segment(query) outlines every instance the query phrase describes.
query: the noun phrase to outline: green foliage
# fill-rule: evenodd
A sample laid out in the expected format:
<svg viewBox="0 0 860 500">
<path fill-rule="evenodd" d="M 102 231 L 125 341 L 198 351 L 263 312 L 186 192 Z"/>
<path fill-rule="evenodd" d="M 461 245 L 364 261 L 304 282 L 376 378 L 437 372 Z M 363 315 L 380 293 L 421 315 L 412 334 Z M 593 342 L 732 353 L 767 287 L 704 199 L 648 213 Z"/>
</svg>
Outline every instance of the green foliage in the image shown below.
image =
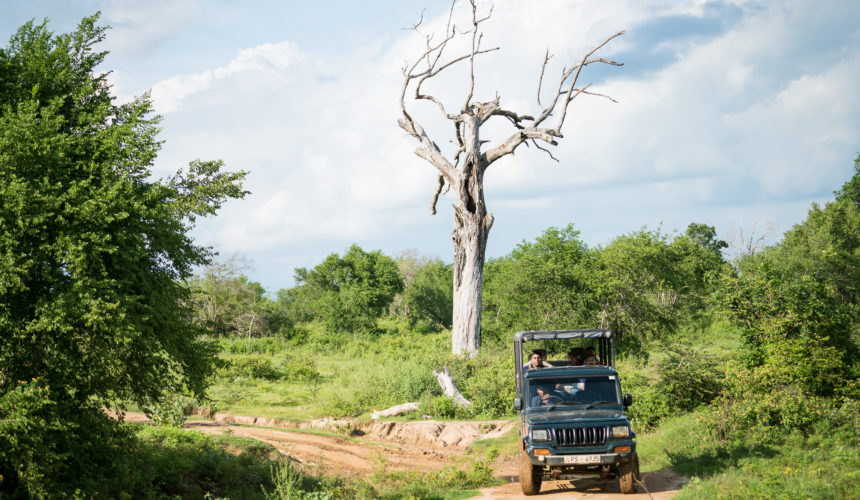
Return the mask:
<svg viewBox="0 0 860 500">
<path fill-rule="evenodd" d="M 259 443 L 241 442 L 229 437 L 210 437 L 195 431 L 187 431 L 170 427 L 142 427 L 139 433 L 140 444 L 134 456 L 134 468 L 120 485 L 128 498 L 190 498 L 219 497 L 259 499 L 265 498 L 261 487 L 271 487 L 269 469 L 277 455 L 274 449 L 266 444 L 262 450 Z"/>
<path fill-rule="evenodd" d="M 85 492 L 96 491 L 124 474 L 128 466 L 125 457 L 133 447 L 133 441 L 127 429 L 118 426 L 98 408 L 77 408 L 55 401 L 49 388 L 39 378 L 28 382 L 19 382 L 14 389 L 7 391 L 0 396 L 0 496 L 16 498 L 67 498 L 77 489 Z"/>
<path fill-rule="evenodd" d="M 376 320 L 385 312 L 397 293 L 402 292 L 403 284 L 395 261 L 378 251 L 366 252 L 356 245 L 352 245 L 345 255 L 331 254 L 320 264 L 310 270 L 302 268 L 296 269 L 295 276 L 298 286 L 290 291 L 280 294 L 280 298 L 286 307 L 300 310 L 290 316 L 306 319 L 319 318 L 330 331 L 370 331 L 374 329 Z"/>
<path fill-rule="evenodd" d="M 622 383 L 622 390 L 630 393 L 633 397 L 634 402 L 632 406 L 626 409 L 626 413 L 630 419 L 635 429 L 642 431 L 653 429 L 666 418 L 674 414 L 670 401 L 657 380 L 652 380 L 640 372 L 632 372 L 622 371 L 620 375 Z"/>
<path fill-rule="evenodd" d="M 281 332 L 289 334 L 292 328 L 292 322 L 277 304 L 265 295 L 265 291 L 259 283 L 250 281 L 243 273 L 243 265 L 239 259 L 235 257 L 226 261 L 208 266 L 201 276 L 194 276 L 189 282 L 192 294 L 192 304 L 195 320 L 215 336 L 241 335 L 246 336 L 267 336 Z"/>
<path fill-rule="evenodd" d="M 713 358 L 709 356 L 699 349 L 695 349 L 681 344 L 666 345 L 662 350 L 664 355 L 657 364 L 657 372 L 659 376 L 659 382 L 658 386 L 674 409 L 685 411 L 691 411 L 714 400 L 722 392 L 724 375 Z"/>
<path fill-rule="evenodd" d="M 29 496 L 60 495 L 71 485 L 84 483 L 99 470 L 101 460 L 112 457 L 111 444 L 94 444 L 91 439 L 110 436 L 110 424 L 93 416 L 91 409 L 131 400 L 142 406 L 160 401 L 163 394 L 184 390 L 202 396 L 212 365 L 213 346 L 199 338 L 201 330 L 189 321 L 188 290 L 180 282 L 191 276 L 192 267 L 209 263 L 210 250 L 194 245 L 188 234 L 198 217 L 214 214 L 225 200 L 245 195 L 240 186 L 244 173 L 221 173 L 221 161 L 195 161 L 169 179 L 153 181 L 150 170 L 161 143 L 157 139 L 158 123 L 147 94 L 126 104 L 114 104 L 106 72 L 96 69 L 106 55 L 92 49 L 105 38 L 105 28 L 96 25 L 97 15 L 84 19 L 72 34 L 53 35 L 45 24 L 25 23 L 0 54 L 0 230 L 0 398 L 19 391 L 19 382 L 37 379 L 54 406 L 32 407 L 45 431 L 38 442 L 16 441 L 3 457 L 4 484 Z M 34 452 L 42 458 L 30 470 L 20 469 L 12 457 Z M 90 423 L 94 426 L 88 434 L 80 431 Z M 40 473 L 46 479 L 40 486 L 35 479 Z"/>
<path fill-rule="evenodd" d="M 265 357 L 254 355 L 244 355 L 242 356 L 234 356 L 225 362 L 225 366 L 219 370 L 219 375 L 234 378 L 257 378 L 267 380 L 279 380 L 283 375 L 276 369 L 271 360 Z"/>
<path fill-rule="evenodd" d="M 860 448 L 854 426 L 829 425 L 818 427 L 807 433 L 795 432 L 786 434 L 779 444 L 764 445 L 742 440 L 721 441 L 711 432 L 699 413 L 668 418 L 654 433 L 639 434 L 637 448 L 641 459 L 643 472 L 653 471 L 669 467 L 691 479 L 675 498 L 711 499 L 716 498 L 742 498 L 831 499 L 856 498 L 860 492 L 857 488 L 860 466 Z"/>
<path fill-rule="evenodd" d="M 439 259 L 434 259 L 421 266 L 414 274 L 411 280 L 407 282 L 403 295 L 403 302 L 406 316 L 413 327 L 423 322 L 429 325 L 444 328 L 450 328 L 452 320 L 453 296 L 453 265 L 445 264 Z"/>
<path fill-rule="evenodd" d="M 473 460 L 470 469 L 464 470 L 460 468 L 449 466 L 437 471 L 428 472 L 408 471 L 387 471 L 385 462 L 381 460 L 376 471 L 370 476 L 369 481 L 374 487 L 364 496 L 371 498 L 393 499 L 400 498 L 445 499 L 452 492 L 495 485 L 501 482 L 493 476 L 493 462 L 498 454 L 494 451 L 490 451 L 484 457 Z"/>
<path fill-rule="evenodd" d="M 856 206 L 860 206 L 860 155 L 854 160 L 854 175 L 838 190 L 834 192 L 837 201 L 847 201 L 854 204 Z"/>
<path fill-rule="evenodd" d="M 179 397 L 175 397 L 153 406 L 153 407 L 144 409 L 145 414 L 152 420 L 155 425 L 175 427 L 176 428 L 182 428 L 187 419 L 187 415 L 190 414 L 192 407 L 188 402 Z"/>
<path fill-rule="evenodd" d="M 569 328 L 573 325 L 591 324 L 591 313 L 594 308 L 590 300 L 587 262 L 589 255 L 587 247 L 571 224 L 562 229 L 549 227 L 534 243 L 521 242 L 508 257 L 487 262 L 485 272 L 482 327 L 489 336 L 502 337 L 507 342 L 510 333 L 520 330 Z"/>
<path fill-rule="evenodd" d="M 488 262 L 485 268 L 483 327 L 490 337 L 506 339 L 510 332 L 521 330 L 560 329 L 575 327 L 609 327 L 619 338 L 618 351 L 644 349 L 651 340 L 667 340 L 678 326 L 681 318 L 702 310 L 704 301 L 711 291 L 711 277 L 724 263 L 720 251 L 726 244 L 716 239 L 713 227 L 694 223 L 688 228 L 687 235 L 671 238 L 657 231 L 640 230 L 617 238 L 604 247 L 588 249 L 571 224 L 564 229 L 550 228 L 533 243 L 522 242 L 508 257 Z"/>
</svg>

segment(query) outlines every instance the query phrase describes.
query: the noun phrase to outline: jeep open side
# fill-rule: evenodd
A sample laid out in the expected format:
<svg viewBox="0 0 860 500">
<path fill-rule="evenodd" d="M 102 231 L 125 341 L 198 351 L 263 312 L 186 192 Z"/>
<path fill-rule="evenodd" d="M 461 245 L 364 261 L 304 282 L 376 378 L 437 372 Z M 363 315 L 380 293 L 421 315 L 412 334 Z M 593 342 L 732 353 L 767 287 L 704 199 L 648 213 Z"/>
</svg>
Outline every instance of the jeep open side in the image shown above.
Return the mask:
<svg viewBox="0 0 860 500">
<path fill-rule="evenodd" d="M 520 484 L 524 494 L 533 495 L 539 493 L 543 479 L 574 479 L 589 476 L 598 476 L 605 479 L 618 478 L 622 493 L 634 493 L 639 474 L 635 437 L 623 409 L 633 403 L 631 394 L 622 395 L 619 377 L 614 367 L 614 340 L 611 330 L 589 330 L 535 331 L 518 332 L 514 337 L 516 388 L 514 407 L 517 411 L 520 439 Z M 551 360 L 553 367 L 530 369 L 525 363 L 523 353 L 528 342 L 542 341 L 557 351 L 565 343 L 586 342 L 597 343 L 595 348 L 602 363 L 597 366 L 577 366 L 567 360 Z M 542 346 L 533 344 L 529 348 Z"/>
</svg>

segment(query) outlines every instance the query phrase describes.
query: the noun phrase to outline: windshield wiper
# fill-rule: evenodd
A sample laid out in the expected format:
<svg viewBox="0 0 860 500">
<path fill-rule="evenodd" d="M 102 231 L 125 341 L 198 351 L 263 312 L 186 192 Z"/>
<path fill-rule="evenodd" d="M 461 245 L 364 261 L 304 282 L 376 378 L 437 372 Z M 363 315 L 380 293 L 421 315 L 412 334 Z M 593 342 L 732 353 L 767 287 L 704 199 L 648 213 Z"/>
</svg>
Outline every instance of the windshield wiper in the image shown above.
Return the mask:
<svg viewBox="0 0 860 500">
<path fill-rule="evenodd" d="M 580 405 L 583 403 L 572 402 L 574 401 L 570 401 L 568 402 L 562 402 L 553 404 L 547 407 L 547 411 L 551 411 L 552 410 L 558 406 L 573 406 Z"/>
<path fill-rule="evenodd" d="M 618 403 L 614 401 L 603 400 L 601 401 L 597 401 L 589 404 L 583 409 L 591 409 L 598 405 L 609 404 L 618 404 Z"/>
</svg>

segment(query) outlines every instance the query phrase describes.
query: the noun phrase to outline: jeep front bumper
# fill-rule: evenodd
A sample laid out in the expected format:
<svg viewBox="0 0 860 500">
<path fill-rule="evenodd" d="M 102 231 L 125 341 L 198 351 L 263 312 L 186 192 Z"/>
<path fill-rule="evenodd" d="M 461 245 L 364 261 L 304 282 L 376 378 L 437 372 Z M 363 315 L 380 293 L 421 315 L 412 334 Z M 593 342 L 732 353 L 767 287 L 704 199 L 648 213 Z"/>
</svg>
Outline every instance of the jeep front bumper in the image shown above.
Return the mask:
<svg viewBox="0 0 860 500">
<path fill-rule="evenodd" d="M 612 465 L 629 462 L 633 453 L 628 452 L 624 453 L 569 454 L 547 455 L 538 455 L 528 454 L 532 464 L 538 466 L 565 466 L 569 467 L 578 466 L 587 466 Z"/>
</svg>

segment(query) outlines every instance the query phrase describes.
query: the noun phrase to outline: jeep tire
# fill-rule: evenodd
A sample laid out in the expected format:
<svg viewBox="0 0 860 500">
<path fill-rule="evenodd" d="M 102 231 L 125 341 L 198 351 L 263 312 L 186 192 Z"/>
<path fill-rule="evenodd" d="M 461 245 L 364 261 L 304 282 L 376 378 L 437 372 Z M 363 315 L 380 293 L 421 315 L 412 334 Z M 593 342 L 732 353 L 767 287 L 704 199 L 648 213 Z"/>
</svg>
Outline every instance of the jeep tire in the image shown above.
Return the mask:
<svg viewBox="0 0 860 500">
<path fill-rule="evenodd" d="M 543 473 L 542 467 L 535 466 L 531 463 L 530 458 L 524 450 L 520 452 L 519 479 L 522 491 L 524 495 L 537 495 L 540 491 Z"/>
<path fill-rule="evenodd" d="M 635 493 L 635 489 L 636 483 L 639 479 L 639 467 L 638 454 L 634 452 L 630 461 L 618 465 L 619 483 L 621 492 L 625 494 Z"/>
</svg>

